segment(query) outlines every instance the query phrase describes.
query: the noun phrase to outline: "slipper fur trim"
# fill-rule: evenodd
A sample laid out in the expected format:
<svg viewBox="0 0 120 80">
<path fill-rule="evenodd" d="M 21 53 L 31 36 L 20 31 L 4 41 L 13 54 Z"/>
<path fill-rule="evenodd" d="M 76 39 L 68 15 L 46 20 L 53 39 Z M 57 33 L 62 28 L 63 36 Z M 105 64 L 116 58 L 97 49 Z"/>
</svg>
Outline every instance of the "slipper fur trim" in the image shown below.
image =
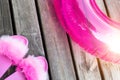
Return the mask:
<svg viewBox="0 0 120 80">
<path fill-rule="evenodd" d="M 40 57 L 28 56 L 27 58 L 23 59 L 19 65 L 17 70 L 20 70 L 24 73 L 27 80 L 48 80 L 48 66 L 47 62 L 45 58 L 41 56 Z"/>
<path fill-rule="evenodd" d="M 22 42 L 16 39 L 11 37 L 12 36 L 2 36 L 0 39 L 0 55 L 3 55 L 10 59 L 12 62 L 13 60 L 13 64 L 18 64 L 18 63 L 25 55 L 28 51 L 28 46 L 27 46 Z"/>
</svg>

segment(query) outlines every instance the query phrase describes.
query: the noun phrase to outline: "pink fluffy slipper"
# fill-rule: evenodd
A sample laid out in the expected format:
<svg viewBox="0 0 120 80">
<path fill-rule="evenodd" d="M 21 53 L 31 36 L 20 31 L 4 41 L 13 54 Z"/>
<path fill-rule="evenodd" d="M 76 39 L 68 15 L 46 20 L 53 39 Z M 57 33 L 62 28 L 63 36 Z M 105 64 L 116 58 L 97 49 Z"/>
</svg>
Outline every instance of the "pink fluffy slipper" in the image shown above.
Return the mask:
<svg viewBox="0 0 120 80">
<path fill-rule="evenodd" d="M 48 65 L 47 62 L 45 58 L 41 56 L 37 57 L 31 56 L 26 57 L 28 58 L 23 59 L 20 63 L 17 68 L 17 71 L 11 75 L 7 78 L 4 80 L 17 80 L 15 79 L 20 80 L 48 80 L 48 71 L 47 73 L 48 69 Z"/>
<path fill-rule="evenodd" d="M 12 64 L 18 64 L 20 60 L 24 57 L 28 50 L 28 41 L 25 37 L 18 35 L 14 35 L 16 36 L 2 36 L 0 39 L 0 77 L 2 77 L 2 76 L 8 69 Z"/>
</svg>

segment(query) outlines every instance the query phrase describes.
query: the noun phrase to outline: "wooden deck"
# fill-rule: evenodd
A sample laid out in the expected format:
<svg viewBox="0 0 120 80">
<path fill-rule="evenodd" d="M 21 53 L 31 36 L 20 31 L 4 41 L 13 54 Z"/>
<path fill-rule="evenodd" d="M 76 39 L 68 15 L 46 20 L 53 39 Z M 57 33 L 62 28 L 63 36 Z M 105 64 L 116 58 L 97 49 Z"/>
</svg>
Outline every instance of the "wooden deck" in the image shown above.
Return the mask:
<svg viewBox="0 0 120 80">
<path fill-rule="evenodd" d="M 79 46 L 69 38 L 62 28 L 55 14 L 55 12 L 53 6 L 52 0 L 0 0 L 0 35 L 5 35 L 5 34 L 9 35 L 18 34 L 23 35 L 27 37 L 29 41 L 29 46 L 30 50 L 28 54 L 41 55 L 46 57 L 48 61 L 49 65 L 49 80 L 120 80 L 120 65 L 110 63 L 97 59 L 94 57 L 81 50 Z M 120 21 L 120 0 L 96 0 L 99 6 L 104 13 L 113 19 L 117 21 Z M 3 78 L 11 74 L 14 71 L 9 70 L 4 77 L 0 79 L 0 80 L 4 80 Z"/>
</svg>

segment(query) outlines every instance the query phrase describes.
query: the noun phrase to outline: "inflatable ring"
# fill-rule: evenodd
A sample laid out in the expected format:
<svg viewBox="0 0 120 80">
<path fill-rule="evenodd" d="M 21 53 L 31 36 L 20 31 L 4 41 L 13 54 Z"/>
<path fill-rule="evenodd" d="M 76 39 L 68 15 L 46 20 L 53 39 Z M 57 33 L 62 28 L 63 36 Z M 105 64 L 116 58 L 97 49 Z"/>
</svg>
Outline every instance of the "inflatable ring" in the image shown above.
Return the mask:
<svg viewBox="0 0 120 80">
<path fill-rule="evenodd" d="M 96 0 L 54 0 L 54 4 L 55 10 L 59 20 L 62 25 L 62 26 L 65 30 L 75 42 L 77 42 L 80 46 L 82 48 L 86 51 L 95 56 L 106 61 L 117 63 L 120 63 L 120 23 L 115 22 L 113 21 L 105 15 L 102 12 L 98 7 L 95 1 Z"/>
</svg>

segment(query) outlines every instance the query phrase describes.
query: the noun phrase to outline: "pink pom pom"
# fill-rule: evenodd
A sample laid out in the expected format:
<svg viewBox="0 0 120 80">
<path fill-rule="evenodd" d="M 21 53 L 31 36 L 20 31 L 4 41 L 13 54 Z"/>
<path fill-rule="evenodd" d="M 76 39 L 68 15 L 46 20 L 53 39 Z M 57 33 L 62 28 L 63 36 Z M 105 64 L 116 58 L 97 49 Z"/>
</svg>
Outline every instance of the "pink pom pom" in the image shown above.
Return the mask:
<svg viewBox="0 0 120 80">
<path fill-rule="evenodd" d="M 28 58 L 22 60 L 18 66 L 17 70 L 20 71 L 22 71 L 24 73 L 27 80 L 47 80 L 48 78 L 47 74 L 48 75 L 47 73 L 48 69 L 48 65 L 46 59 L 45 58 L 40 56 L 41 57 L 28 56 Z"/>
<path fill-rule="evenodd" d="M 28 46 L 28 39 L 26 37 L 19 35 L 15 35 L 11 36 L 11 37 L 23 43 L 27 46 Z"/>
<path fill-rule="evenodd" d="M 21 42 L 19 37 L 19 40 L 16 35 L 16 37 L 14 36 L 15 37 L 7 36 L 2 36 L 0 39 L 0 55 L 3 55 L 10 59 L 12 62 L 13 60 L 13 64 L 18 64 L 19 61 L 24 57 L 28 50 L 28 46 L 21 40 Z M 28 40 L 24 37 L 25 38 L 20 38 L 22 39 L 25 39 L 27 43 L 27 41 Z"/>
</svg>

